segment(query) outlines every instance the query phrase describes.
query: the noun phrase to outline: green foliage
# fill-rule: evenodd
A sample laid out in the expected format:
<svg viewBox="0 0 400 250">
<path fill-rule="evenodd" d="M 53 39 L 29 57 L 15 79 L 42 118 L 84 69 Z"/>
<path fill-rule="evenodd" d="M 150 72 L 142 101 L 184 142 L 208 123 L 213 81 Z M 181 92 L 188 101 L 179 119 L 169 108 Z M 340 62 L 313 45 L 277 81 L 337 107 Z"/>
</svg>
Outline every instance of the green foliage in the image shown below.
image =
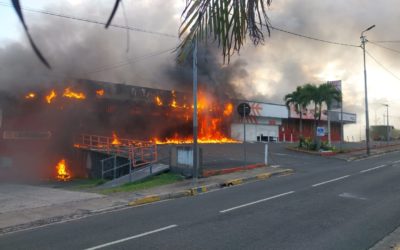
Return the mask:
<svg viewBox="0 0 400 250">
<path fill-rule="evenodd" d="M 299 148 L 305 149 L 307 150 L 311 150 L 313 151 L 317 149 L 317 144 L 309 137 L 305 138 L 301 137 L 299 141 Z"/>
<path fill-rule="evenodd" d="M 328 141 L 322 141 L 321 144 L 320 149 L 327 151 L 335 151 L 336 149 L 334 146 L 330 145 Z"/>
<path fill-rule="evenodd" d="M 270 23 L 266 13 L 266 8 L 270 5 L 272 0 L 187 0 L 185 9 L 182 14 L 183 19 L 180 27 L 179 36 L 182 40 L 178 48 L 178 61 L 183 61 L 192 49 L 192 43 L 195 39 L 206 41 L 211 37 L 222 49 L 222 53 L 224 60 L 227 58 L 229 64 L 230 56 L 235 52 L 239 52 L 244 44 L 247 34 L 255 45 L 264 42 L 264 36 L 262 30 L 262 26 L 266 27 L 269 35 L 270 31 Z"/>
<path fill-rule="evenodd" d="M 183 178 L 181 175 L 170 173 L 163 173 L 163 174 L 155 176 L 153 176 L 141 181 L 131 183 L 127 183 L 120 186 L 107 189 L 101 191 L 101 193 L 106 194 L 108 194 L 118 192 L 128 192 L 146 189 L 173 183 L 183 180 Z"/>
</svg>

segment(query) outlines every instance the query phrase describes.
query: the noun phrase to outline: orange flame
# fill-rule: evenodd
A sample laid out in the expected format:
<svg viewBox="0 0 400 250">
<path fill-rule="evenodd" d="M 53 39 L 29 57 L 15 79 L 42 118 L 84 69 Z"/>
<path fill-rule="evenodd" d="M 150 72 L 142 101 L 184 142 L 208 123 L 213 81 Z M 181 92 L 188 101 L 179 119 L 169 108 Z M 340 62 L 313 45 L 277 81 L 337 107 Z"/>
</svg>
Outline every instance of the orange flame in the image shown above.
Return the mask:
<svg viewBox="0 0 400 250">
<path fill-rule="evenodd" d="M 224 113 L 223 111 L 224 116 L 230 116 L 232 114 L 233 110 L 233 104 L 231 103 L 229 103 L 225 105 Z"/>
<path fill-rule="evenodd" d="M 50 104 L 54 98 L 56 98 L 57 95 L 55 91 L 53 90 L 45 97 L 48 104 Z"/>
<path fill-rule="evenodd" d="M 160 97 L 158 96 L 156 96 L 155 100 L 157 105 L 160 106 L 164 105 L 163 104 L 163 103 Z"/>
<path fill-rule="evenodd" d="M 32 99 L 36 97 L 36 94 L 33 92 L 29 92 L 26 96 L 25 94 L 25 99 Z"/>
<path fill-rule="evenodd" d="M 121 145 L 121 142 L 117 136 L 115 132 L 112 132 L 112 137 L 113 139 L 111 143 L 113 145 Z"/>
<path fill-rule="evenodd" d="M 198 122 L 198 143 L 239 143 L 239 141 L 230 138 L 226 135 L 227 125 L 223 118 L 232 115 L 234 108 L 233 103 L 219 104 L 214 100 L 213 96 L 204 92 L 199 91 L 197 104 Z M 153 141 L 157 144 L 189 144 L 193 143 L 193 136 L 182 136 L 177 133 L 173 136 L 160 139 L 161 138 L 154 138 Z M 176 101 L 176 95 L 175 91 L 171 91 L 172 96 L 172 100 L 169 106 L 173 108 L 178 107 L 183 108 L 188 107 L 193 109 L 194 105 L 178 104 Z M 190 121 L 192 115 L 189 109 L 181 117 L 186 121 Z"/>
<path fill-rule="evenodd" d="M 174 90 L 171 91 L 172 96 L 172 100 L 170 106 L 174 108 L 177 108 L 178 106 L 176 100 L 176 94 Z"/>
<path fill-rule="evenodd" d="M 96 90 L 96 95 L 99 96 L 103 96 L 105 92 L 104 89 L 98 89 L 100 90 Z"/>
<path fill-rule="evenodd" d="M 69 89 L 71 88 L 67 88 L 64 90 L 63 97 L 65 97 L 79 99 L 85 99 L 86 97 L 84 93 L 80 92 L 74 92 Z"/>
<path fill-rule="evenodd" d="M 68 170 L 65 159 L 63 159 L 57 164 L 56 168 L 57 172 L 57 179 L 61 181 L 66 181 L 70 179 L 71 177 L 71 176 Z"/>
</svg>

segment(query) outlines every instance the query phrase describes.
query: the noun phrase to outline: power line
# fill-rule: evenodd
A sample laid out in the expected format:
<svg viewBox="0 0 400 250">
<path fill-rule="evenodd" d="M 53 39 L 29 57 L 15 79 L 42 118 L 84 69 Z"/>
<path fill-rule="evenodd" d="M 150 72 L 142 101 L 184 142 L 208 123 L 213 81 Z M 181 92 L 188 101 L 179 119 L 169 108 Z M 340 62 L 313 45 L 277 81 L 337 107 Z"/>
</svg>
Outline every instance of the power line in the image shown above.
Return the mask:
<svg viewBox="0 0 400 250">
<path fill-rule="evenodd" d="M 337 45 L 353 47 L 361 47 L 358 45 L 350 44 L 331 41 L 313 37 L 304 35 L 297 33 L 289 31 L 276 27 L 270 25 L 262 24 L 262 25 L 281 32 L 300 37 L 316 41 Z M 75 17 L 43 10 L 34 9 L 25 7 L 23 10 L 33 12 L 64 18 L 96 24 L 100 25 L 104 25 L 107 23 L 103 22 L 89 19 Z M 139 32 L 146 33 L 168 37 L 173 38 L 178 38 L 178 36 L 166 33 L 151 31 L 139 28 L 124 25 L 112 24 L 110 26 L 117 28 L 126 29 Z M 0 1 L 0 5 L 9 7 L 13 7 L 11 5 Z"/>
<path fill-rule="evenodd" d="M 374 45 L 390 51 L 400 54 L 400 51 L 398 50 L 397 50 L 390 48 L 386 47 L 376 43 L 377 42 L 373 42 L 369 41 L 370 43 Z"/>
<path fill-rule="evenodd" d="M 346 43 L 343 43 L 331 41 L 326 40 L 309 36 L 304 35 L 297 33 L 289 31 L 276 27 L 269 25 L 265 25 L 265 24 L 262 26 L 266 26 L 270 28 L 271 29 L 275 30 L 292 35 L 308 39 L 312 40 L 326 43 L 331 44 L 344 46 L 353 47 L 362 47 L 359 45 L 350 44 Z"/>
<path fill-rule="evenodd" d="M 373 56 L 366 50 L 365 52 L 380 66 L 390 74 L 398 80 L 400 81 L 400 78 L 391 71 L 386 67 L 382 64 Z"/>
<path fill-rule="evenodd" d="M 400 43 L 400 40 L 388 40 L 384 41 L 370 41 L 368 42 L 381 43 Z"/>
<path fill-rule="evenodd" d="M 84 18 L 80 18 L 67 15 L 48 11 L 24 7 L 25 8 L 20 8 L 22 9 L 29 12 L 39 13 L 47 15 L 59 17 L 73 20 L 86 22 L 104 26 L 107 23 L 103 22 Z M 147 33 L 150 34 L 173 38 L 179 38 L 175 35 L 165 33 L 147 30 L 139 28 L 127 26 L 125 25 L 111 24 L 108 26 L 111 26 L 117 28 L 129 30 L 137 32 Z M 3 2 L 0 2 L 0 6 L 12 7 L 11 5 Z"/>
<path fill-rule="evenodd" d="M 148 59 L 168 52 L 173 52 L 171 51 L 175 50 L 175 47 L 169 49 L 155 52 L 145 55 L 132 59 L 134 60 L 123 61 L 109 65 L 102 66 L 92 71 L 84 73 L 87 74 L 92 74 L 117 68 L 129 65 L 135 63 L 139 61 Z"/>
</svg>

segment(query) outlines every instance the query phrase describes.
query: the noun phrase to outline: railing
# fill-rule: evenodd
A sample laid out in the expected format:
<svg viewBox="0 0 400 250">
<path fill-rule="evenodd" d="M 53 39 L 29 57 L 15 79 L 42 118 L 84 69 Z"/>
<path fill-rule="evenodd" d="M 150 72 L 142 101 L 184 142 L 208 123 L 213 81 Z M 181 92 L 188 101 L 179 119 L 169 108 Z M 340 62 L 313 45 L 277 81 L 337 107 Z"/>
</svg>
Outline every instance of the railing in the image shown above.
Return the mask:
<svg viewBox="0 0 400 250">
<path fill-rule="evenodd" d="M 83 135 L 76 137 L 74 146 L 77 148 L 83 148 L 94 151 L 105 153 L 112 156 L 108 158 L 101 160 L 102 168 L 102 179 L 109 172 L 113 171 L 113 178 L 117 178 L 117 171 L 122 168 L 129 166 L 129 173 L 131 173 L 132 168 L 140 167 L 149 164 L 157 162 L 158 156 L 156 143 L 152 142 L 118 138 L 118 144 L 112 144 L 114 138 L 110 137 L 83 134 Z M 117 157 L 127 158 L 129 162 L 119 165 L 117 164 Z"/>
</svg>

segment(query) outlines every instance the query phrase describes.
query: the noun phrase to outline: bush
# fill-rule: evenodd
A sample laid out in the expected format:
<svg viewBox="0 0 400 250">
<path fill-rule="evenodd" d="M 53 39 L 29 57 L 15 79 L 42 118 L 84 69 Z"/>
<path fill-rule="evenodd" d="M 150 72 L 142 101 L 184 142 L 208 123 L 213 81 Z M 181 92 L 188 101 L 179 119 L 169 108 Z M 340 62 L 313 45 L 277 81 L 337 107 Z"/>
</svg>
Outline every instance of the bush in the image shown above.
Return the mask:
<svg viewBox="0 0 400 250">
<path fill-rule="evenodd" d="M 321 145 L 320 149 L 324 150 L 328 150 L 335 151 L 335 147 L 331 145 L 328 145 L 330 144 L 326 141 L 322 141 L 321 144 Z"/>
<path fill-rule="evenodd" d="M 317 144 L 313 142 L 313 141 L 310 137 L 306 138 L 301 137 L 299 141 L 299 148 L 301 148 L 309 150 L 316 150 L 317 148 Z"/>
</svg>

